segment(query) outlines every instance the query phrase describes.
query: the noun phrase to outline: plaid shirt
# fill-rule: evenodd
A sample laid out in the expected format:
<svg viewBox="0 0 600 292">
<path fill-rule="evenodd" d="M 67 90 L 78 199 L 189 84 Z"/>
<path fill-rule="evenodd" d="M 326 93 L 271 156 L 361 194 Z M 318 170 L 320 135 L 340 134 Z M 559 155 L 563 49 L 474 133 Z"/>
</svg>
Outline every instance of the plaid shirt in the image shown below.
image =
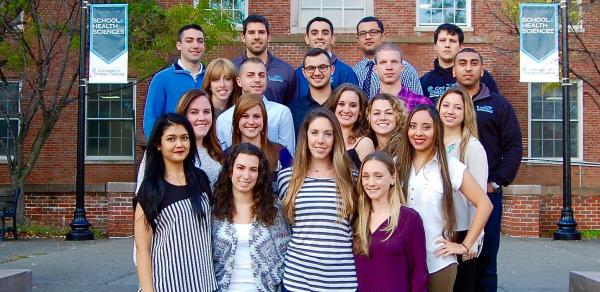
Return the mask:
<svg viewBox="0 0 600 292">
<path fill-rule="evenodd" d="M 406 107 L 408 112 L 411 112 L 412 110 L 415 106 L 420 104 L 433 105 L 431 100 L 423 95 L 417 94 L 413 92 L 407 88 L 403 86 L 402 86 L 401 90 L 397 96 L 400 100 L 404 101 Z"/>
<path fill-rule="evenodd" d="M 405 69 L 401 72 L 401 83 L 403 87 L 407 87 L 411 91 L 418 94 L 423 94 L 422 87 L 420 81 L 419 76 L 415 68 L 409 63 L 405 60 L 401 60 Z M 359 84 L 359 88 L 362 88 L 365 80 L 368 73 L 368 65 L 369 59 L 365 58 L 352 67 L 358 78 Z M 371 83 L 370 92 L 366 93 L 369 99 L 370 99 L 379 92 L 380 88 L 380 81 L 376 73 L 374 71 L 371 75 Z"/>
</svg>

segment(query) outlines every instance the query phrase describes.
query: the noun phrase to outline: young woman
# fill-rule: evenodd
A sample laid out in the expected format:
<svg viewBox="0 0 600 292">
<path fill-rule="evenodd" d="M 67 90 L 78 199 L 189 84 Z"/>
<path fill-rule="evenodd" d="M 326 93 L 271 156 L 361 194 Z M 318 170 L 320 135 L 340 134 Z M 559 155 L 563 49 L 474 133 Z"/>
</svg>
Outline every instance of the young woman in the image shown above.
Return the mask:
<svg viewBox="0 0 600 292">
<path fill-rule="evenodd" d="M 460 160 L 466 167 L 483 190 L 487 188 L 488 167 L 486 153 L 478 139 L 476 119 L 476 115 L 470 95 L 463 89 L 456 87 L 447 90 L 439 100 L 437 106 L 444 129 L 444 143 L 448 155 Z M 478 235 L 477 244 L 473 245 L 468 253 L 458 258 L 458 267 L 456 280 L 454 286 L 454 291 L 475 291 L 476 257 L 481 247 L 483 232 Z M 475 214 L 475 207 L 459 192 L 455 192 L 453 197 L 456 217 L 456 239 L 461 242 L 465 237 Z"/>
<path fill-rule="evenodd" d="M 211 231 L 211 223 L 209 199 L 211 193 L 210 184 L 204 172 L 195 167 L 196 146 L 192 126 L 186 118 L 176 113 L 162 114 L 156 122 L 148 143 L 146 154 L 146 166 L 144 170 L 144 179 L 139 190 L 134 199 L 135 220 L 134 227 L 138 277 L 142 291 L 214 291 L 217 287 L 212 264 Z"/>
<path fill-rule="evenodd" d="M 456 255 L 466 254 L 476 242 L 491 212 L 492 206 L 487 196 L 467 170 L 464 164 L 452 157 L 447 157 L 443 142 L 444 133 L 438 112 L 434 107 L 430 106 L 419 105 L 414 108 L 407 120 L 407 126 L 403 132 L 397 162 L 403 191 L 408 197 L 408 206 L 418 211 L 424 223 L 426 238 L 427 262 L 429 274 L 429 291 L 452 291 L 456 274 Z M 477 209 L 466 237 L 461 241 L 457 241 L 455 234 L 456 220 L 453 201 L 453 191 L 460 191 Z"/>
<path fill-rule="evenodd" d="M 210 62 L 207 67 L 201 88 L 203 91 L 207 92 L 214 107 L 214 113 L 215 119 L 223 112 L 234 105 L 241 93 L 241 89 L 235 80 L 238 74 L 235 65 L 229 60 L 222 58 L 217 58 Z"/>
<path fill-rule="evenodd" d="M 367 100 L 366 96 L 360 88 L 350 83 L 340 84 L 332 93 L 330 97 L 323 106 L 329 108 L 335 115 L 339 122 L 341 127 L 347 153 L 358 170 L 360 168 L 362 159 L 368 154 L 374 152 L 374 147 L 373 142 L 370 138 L 366 136 L 368 129 L 365 115 L 367 104 Z"/>
<path fill-rule="evenodd" d="M 337 118 L 326 108 L 316 108 L 308 114 L 300 129 L 293 167 L 282 170 L 279 174 L 279 194 L 283 197 L 285 214 L 292 227 L 292 236 L 285 259 L 284 289 L 290 291 L 315 291 L 319 290 L 344 291 L 354 291 L 358 288 L 352 248 L 352 232 L 350 222 L 354 209 L 355 203 L 352 175 L 353 164 L 345 152 L 342 133 Z"/>
<path fill-rule="evenodd" d="M 277 143 L 271 142 L 268 138 L 267 134 L 268 128 L 268 121 L 266 109 L 261 96 L 250 93 L 246 93 L 241 96 L 234 110 L 233 117 L 233 123 L 232 144 L 235 145 L 241 143 L 249 143 L 255 145 L 264 153 L 267 160 L 269 169 L 272 171 L 273 175 L 274 190 L 277 190 L 276 184 L 277 172 L 281 169 L 291 166 L 293 158 L 287 148 Z"/>
<path fill-rule="evenodd" d="M 224 155 L 217 138 L 214 125 L 217 117 L 213 114 L 213 108 L 211 100 L 205 92 L 197 89 L 193 89 L 183 94 L 176 108 L 177 113 L 186 116 L 192 125 L 194 129 L 195 138 L 198 151 L 199 160 L 197 166 L 207 174 L 213 188 L 221 168 L 221 163 L 224 159 Z"/>
<path fill-rule="evenodd" d="M 415 210 L 405 207 L 405 199 L 400 188 L 400 177 L 396 175 L 395 166 L 391 156 L 384 152 L 378 151 L 368 155 L 363 161 L 359 176 L 357 211 L 357 217 L 354 223 L 354 249 L 359 291 L 395 291 L 400 292 L 427 291 L 427 271 L 425 245 L 425 236 L 423 223 L 419 215 Z"/>
<path fill-rule="evenodd" d="M 406 109 L 403 103 L 398 100 L 398 98 L 392 95 L 384 93 L 378 94 L 370 100 L 367 109 L 367 119 L 368 119 L 371 131 L 371 138 L 375 145 L 376 150 L 386 151 L 388 154 L 394 155 L 396 148 L 401 137 L 402 130 L 406 120 Z"/>
<path fill-rule="evenodd" d="M 221 171 L 214 196 L 213 205 L 212 243 L 214 268 L 219 288 L 224 291 L 280 291 L 283 276 L 283 264 L 289 237 L 288 225 L 282 212 L 281 205 L 277 201 L 272 191 L 270 174 L 265 156 L 256 146 L 246 143 L 242 143 L 232 146 Z"/>
</svg>

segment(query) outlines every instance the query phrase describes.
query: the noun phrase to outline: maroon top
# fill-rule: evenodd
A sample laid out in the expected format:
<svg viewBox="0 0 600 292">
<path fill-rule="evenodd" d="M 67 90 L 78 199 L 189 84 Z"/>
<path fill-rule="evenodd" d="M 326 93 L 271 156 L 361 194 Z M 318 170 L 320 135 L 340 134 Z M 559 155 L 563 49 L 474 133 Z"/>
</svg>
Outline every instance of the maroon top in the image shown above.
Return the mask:
<svg viewBox="0 0 600 292">
<path fill-rule="evenodd" d="M 413 209 L 402 206 L 400 210 L 400 214 L 397 227 L 390 238 L 384 241 L 388 234 L 384 230 L 387 225 L 387 220 L 372 235 L 370 257 L 354 255 L 358 281 L 358 291 L 363 292 L 373 291 L 382 292 L 391 291 L 395 292 L 412 291 L 427 292 L 427 286 L 428 274 L 426 260 L 425 236 L 423 223 L 418 213 Z"/>
</svg>

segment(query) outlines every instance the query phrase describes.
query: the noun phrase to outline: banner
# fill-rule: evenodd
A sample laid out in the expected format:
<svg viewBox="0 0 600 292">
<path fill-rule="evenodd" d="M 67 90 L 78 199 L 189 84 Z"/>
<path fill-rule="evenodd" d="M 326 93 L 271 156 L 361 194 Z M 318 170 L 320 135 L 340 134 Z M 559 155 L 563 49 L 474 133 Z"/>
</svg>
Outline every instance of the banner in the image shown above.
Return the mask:
<svg viewBox="0 0 600 292">
<path fill-rule="evenodd" d="M 559 82 L 559 73 L 558 30 L 558 4 L 520 4 L 520 82 Z"/>
<path fill-rule="evenodd" d="M 88 83 L 127 83 L 128 67 L 128 4 L 90 4 L 90 25 L 89 79 Z"/>
</svg>

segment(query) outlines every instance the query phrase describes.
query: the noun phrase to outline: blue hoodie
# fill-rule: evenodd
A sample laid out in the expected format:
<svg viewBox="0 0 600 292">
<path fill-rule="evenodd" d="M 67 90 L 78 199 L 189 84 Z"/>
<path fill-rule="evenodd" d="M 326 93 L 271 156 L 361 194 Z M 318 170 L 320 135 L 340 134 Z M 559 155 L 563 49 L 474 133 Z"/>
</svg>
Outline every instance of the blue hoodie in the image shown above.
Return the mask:
<svg viewBox="0 0 600 292">
<path fill-rule="evenodd" d="M 202 64 L 200 73 L 194 78 L 189 71 L 185 69 L 176 62 L 156 74 L 155 74 L 149 86 L 144 112 L 143 121 L 144 136 L 148 139 L 154 126 L 156 119 L 163 113 L 175 112 L 176 106 L 179 101 L 182 94 L 191 89 L 200 89 L 202 84 L 205 72 L 204 66 Z"/>
<path fill-rule="evenodd" d="M 476 111 L 479 139 L 483 146 L 486 152 L 488 161 L 488 182 L 494 182 L 500 185 L 507 186 L 512 182 L 516 175 L 520 165 L 523 153 L 522 139 L 520 125 L 518 121 L 514 110 L 511 104 L 502 96 L 489 90 L 487 86 L 482 82 L 480 85 L 480 91 L 473 97 L 473 101 Z"/>
<path fill-rule="evenodd" d="M 423 91 L 423 95 L 431 99 L 434 105 L 437 104 L 438 99 L 444 94 L 447 89 L 455 87 L 457 83 L 456 79 L 453 75 L 453 67 L 444 68 L 439 65 L 438 59 L 434 59 L 434 69 L 428 72 L 421 77 L 420 80 Z M 487 70 L 485 70 L 481 80 L 492 92 L 499 93 L 495 80 Z"/>
</svg>

